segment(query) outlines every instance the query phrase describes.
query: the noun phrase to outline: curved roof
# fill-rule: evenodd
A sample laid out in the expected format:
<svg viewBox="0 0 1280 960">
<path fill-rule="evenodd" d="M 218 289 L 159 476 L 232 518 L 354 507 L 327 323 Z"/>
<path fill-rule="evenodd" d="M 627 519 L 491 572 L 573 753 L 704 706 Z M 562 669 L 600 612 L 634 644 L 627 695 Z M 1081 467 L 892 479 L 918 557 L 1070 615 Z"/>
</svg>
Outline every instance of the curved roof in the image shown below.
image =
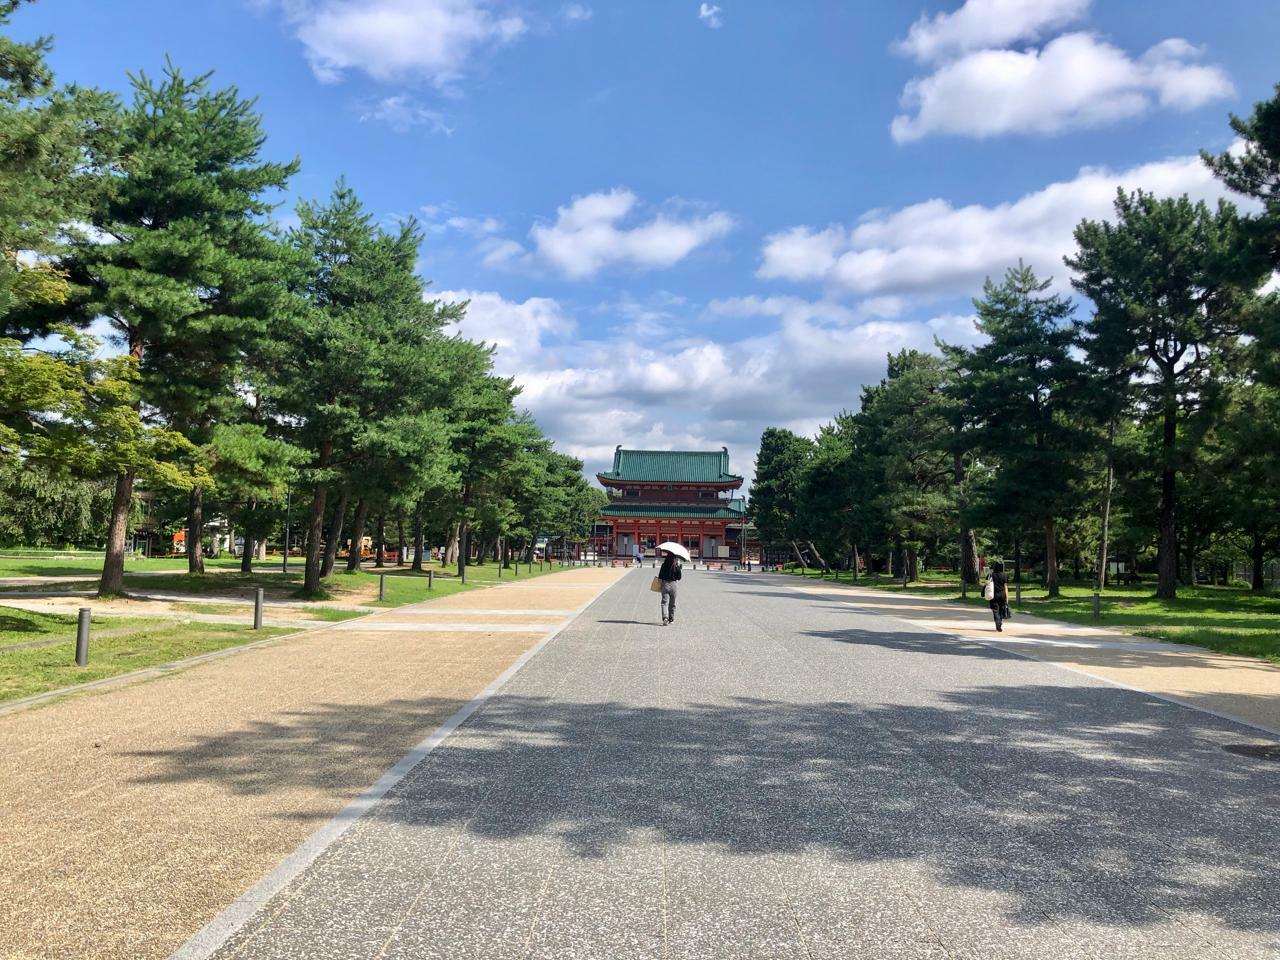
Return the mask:
<svg viewBox="0 0 1280 960">
<path fill-rule="evenodd" d="M 612 503 L 602 509 L 600 519 L 635 517 L 650 517 L 666 519 L 742 520 L 746 514 L 744 502 L 739 498 L 714 504 L 674 504 Z"/>
<path fill-rule="evenodd" d="M 626 450 L 619 446 L 615 451 L 613 469 L 596 475 L 603 482 L 629 482 L 708 483 L 726 485 L 740 484 L 743 478 L 730 472 L 727 447 L 717 451 L 672 451 Z"/>
</svg>

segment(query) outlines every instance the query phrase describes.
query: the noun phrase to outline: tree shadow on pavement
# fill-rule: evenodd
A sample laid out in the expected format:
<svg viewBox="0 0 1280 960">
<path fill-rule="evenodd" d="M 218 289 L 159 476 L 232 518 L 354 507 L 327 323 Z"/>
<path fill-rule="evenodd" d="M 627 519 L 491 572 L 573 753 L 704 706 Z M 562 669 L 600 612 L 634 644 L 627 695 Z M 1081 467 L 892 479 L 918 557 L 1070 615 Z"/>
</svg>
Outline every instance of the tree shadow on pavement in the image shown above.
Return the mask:
<svg viewBox="0 0 1280 960">
<path fill-rule="evenodd" d="M 1008 898 L 1010 915 L 1031 924 L 1077 919 L 1112 925 L 1151 925 L 1178 919 L 1260 933 L 1280 931 L 1280 764 L 1228 753 L 1223 746 L 1259 740 L 1251 730 L 1110 687 L 1048 685 L 971 686 L 935 694 L 928 702 L 789 702 L 748 698 L 665 707 L 506 695 L 494 699 L 403 780 L 365 820 L 361 830 L 460 830 L 497 841 L 537 836 L 558 845 L 566 856 L 598 860 L 645 837 L 673 844 L 707 845 L 742 858 L 815 858 L 835 864 L 913 864 L 949 890 L 995 890 Z M 450 707 L 446 701 L 394 701 L 372 706 L 327 705 L 164 752 L 150 752 L 149 782 L 207 781 L 240 793 L 301 787 L 325 789 L 352 755 L 385 748 L 385 731 L 408 713 L 435 718 Z M 1000 651 L 956 645 L 957 655 L 1006 657 Z M 359 829 L 340 843 L 361 843 Z"/>
</svg>

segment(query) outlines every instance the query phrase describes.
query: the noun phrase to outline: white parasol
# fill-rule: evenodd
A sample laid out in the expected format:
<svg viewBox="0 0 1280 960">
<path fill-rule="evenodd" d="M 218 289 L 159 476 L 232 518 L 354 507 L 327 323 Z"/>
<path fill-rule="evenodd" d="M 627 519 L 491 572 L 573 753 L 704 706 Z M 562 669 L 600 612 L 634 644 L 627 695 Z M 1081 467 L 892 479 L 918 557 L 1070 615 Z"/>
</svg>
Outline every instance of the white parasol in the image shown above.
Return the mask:
<svg viewBox="0 0 1280 960">
<path fill-rule="evenodd" d="M 686 548 L 680 544 L 672 541 L 667 541 L 658 545 L 657 549 L 669 552 L 674 554 L 687 562 L 691 560 L 690 554 Z"/>
</svg>

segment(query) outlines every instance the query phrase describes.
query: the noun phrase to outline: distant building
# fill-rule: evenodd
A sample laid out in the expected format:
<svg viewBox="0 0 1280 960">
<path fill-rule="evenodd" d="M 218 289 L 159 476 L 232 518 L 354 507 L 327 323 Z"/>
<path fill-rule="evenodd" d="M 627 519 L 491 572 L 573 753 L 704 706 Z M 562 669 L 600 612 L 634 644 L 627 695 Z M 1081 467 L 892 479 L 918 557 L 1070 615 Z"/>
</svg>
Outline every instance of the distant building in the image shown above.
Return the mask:
<svg viewBox="0 0 1280 960">
<path fill-rule="evenodd" d="M 669 540 L 683 544 L 695 559 L 741 560 L 740 542 L 745 528 L 749 538 L 753 533 L 746 521 L 746 501 L 731 495 L 743 485 L 743 477 L 730 472 L 728 448 L 710 452 L 626 450 L 619 446 L 615 451 L 612 469 L 596 476 L 611 497 L 595 527 L 591 545 L 598 557 L 632 557 L 637 549 L 645 556 L 653 556 L 657 544 Z M 748 541 L 748 556 L 756 551 Z"/>
</svg>

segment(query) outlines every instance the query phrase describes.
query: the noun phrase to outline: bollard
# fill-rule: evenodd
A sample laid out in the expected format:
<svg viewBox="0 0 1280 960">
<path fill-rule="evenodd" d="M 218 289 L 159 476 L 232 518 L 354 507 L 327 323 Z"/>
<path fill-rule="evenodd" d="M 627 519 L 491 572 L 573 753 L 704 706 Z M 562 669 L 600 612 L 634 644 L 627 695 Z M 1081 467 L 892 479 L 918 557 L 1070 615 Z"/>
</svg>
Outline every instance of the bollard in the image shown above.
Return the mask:
<svg viewBox="0 0 1280 960">
<path fill-rule="evenodd" d="M 258 630 L 262 628 L 263 618 L 263 612 L 264 590 L 261 586 L 255 589 L 253 630 Z"/>
<path fill-rule="evenodd" d="M 78 618 L 75 660 L 77 666 L 85 666 L 88 662 L 89 639 L 91 616 L 91 608 L 79 608 Z"/>
<path fill-rule="evenodd" d="M 497 578 L 500 579 L 502 578 L 502 563 L 499 559 L 497 566 Z"/>
<path fill-rule="evenodd" d="M 434 586 L 434 571 L 429 569 L 428 574 L 428 591 L 433 590 Z"/>
<path fill-rule="evenodd" d="M 961 600 L 967 599 L 967 580 L 962 577 L 961 586 Z"/>
<path fill-rule="evenodd" d="M 385 600 L 386 574 L 379 574 L 379 583 L 378 600 L 381 601 Z"/>
<path fill-rule="evenodd" d="M 1092 612 L 1094 620 L 1099 620 L 1101 615 L 1100 602 L 1100 594 L 1095 591 L 1092 596 Z"/>
<path fill-rule="evenodd" d="M 465 584 L 467 581 L 466 576 L 466 572 L 469 565 L 465 563 L 463 563 L 460 568 L 460 577 L 461 583 Z"/>
</svg>

